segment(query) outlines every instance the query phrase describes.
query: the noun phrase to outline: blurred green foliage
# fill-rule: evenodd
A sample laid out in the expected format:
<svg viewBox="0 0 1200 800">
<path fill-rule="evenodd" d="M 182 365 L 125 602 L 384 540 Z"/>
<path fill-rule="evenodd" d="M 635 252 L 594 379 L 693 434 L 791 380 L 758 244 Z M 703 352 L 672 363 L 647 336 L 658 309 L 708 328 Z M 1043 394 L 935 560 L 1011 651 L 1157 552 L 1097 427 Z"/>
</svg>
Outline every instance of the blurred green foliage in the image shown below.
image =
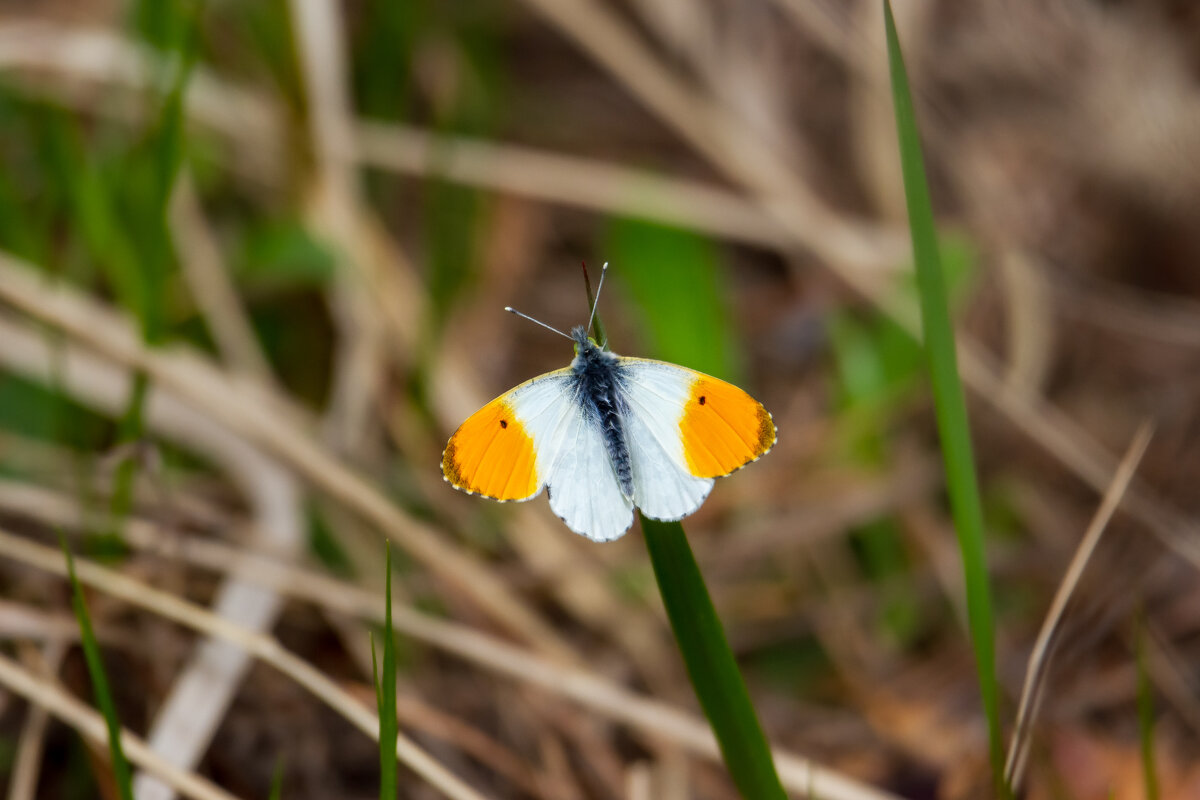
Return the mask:
<svg viewBox="0 0 1200 800">
<path fill-rule="evenodd" d="M 849 314 L 834 315 L 829 326 L 831 347 L 838 384 L 839 418 L 857 423 L 843 428 L 845 458 L 856 467 L 883 473 L 889 469 L 888 443 L 890 438 L 887 426 L 901 396 L 914 387 L 922 362 L 920 348 L 907 334 L 884 317 L 862 322 Z M 884 593 L 880 623 L 892 639 L 900 645 L 908 644 L 916 631 L 919 617 L 916 601 L 902 581 L 892 580 L 909 572 L 909 561 L 904 546 L 904 536 L 897 522 L 885 517 L 863 525 L 851 533 L 850 542 L 868 579 L 874 581 Z"/>
<path fill-rule="evenodd" d="M 305 106 L 304 95 L 294 35 L 287 0 L 259 0 L 253 3 L 239 4 L 234 13 L 222 17 L 220 25 L 212 26 L 212 35 L 205 39 L 206 49 L 222 49 L 235 58 L 240 56 L 258 61 L 271 82 L 280 100 L 291 109 L 297 120 L 303 119 Z M 229 47 L 229 42 L 244 39 L 246 47 Z"/>
<path fill-rule="evenodd" d="M 832 665 L 819 641 L 814 636 L 803 636 L 778 641 L 756 648 L 748 658 L 746 672 L 767 681 L 779 691 L 795 693 L 805 697 L 815 697 L 818 685 L 827 680 Z"/>
<path fill-rule="evenodd" d="M 636 343 L 610 343 L 613 349 L 628 355 L 651 356 L 692 368 L 737 383 L 745 374 L 735 346 L 727 300 L 729 289 L 718 248 L 709 239 L 692 232 L 632 218 L 613 219 L 609 226 L 605 247 L 614 281 L 626 290 L 639 311 L 640 321 L 649 341 Z"/>
<path fill-rule="evenodd" d="M 897 417 L 924 389 L 925 356 L 920 344 L 890 318 L 877 314 L 866 316 L 847 311 L 831 313 L 827 327 L 836 383 L 835 394 L 839 457 L 853 467 L 883 474 L 892 469 L 889 445 Z M 878 622 L 891 640 L 901 648 L 912 645 L 921 628 L 920 610 L 905 581 L 911 566 L 905 545 L 905 537 L 897 520 L 889 517 L 875 520 L 852 531 L 849 542 L 867 578 L 875 582 L 883 600 Z M 951 298 L 966 298 L 974 277 L 974 253 L 968 242 L 960 237 L 946 236 L 939 238 L 942 268 Z M 917 302 L 915 277 L 907 272 L 895 290 L 909 302 Z"/>
<path fill-rule="evenodd" d="M 51 390 L 40 384 L 15 376 L 0 376 L 0 407 L 3 411 L 1 423 L 3 428 L 35 441 L 67 443 L 81 452 L 102 442 L 112 425 L 107 419 L 74 402 L 62 392 Z M 24 465 L 17 461 L 0 461 L 0 470 L 7 469 L 18 475 L 27 474 Z"/>
<path fill-rule="evenodd" d="M 235 276 L 249 292 L 262 291 L 275 292 L 314 289 L 320 290 L 332 280 L 336 267 L 336 258 L 327 245 L 309 231 L 302 220 L 297 217 L 289 217 L 277 220 L 263 220 L 260 226 L 248 229 L 233 265 Z"/>
<path fill-rule="evenodd" d="M 438 132 L 448 135 L 484 137 L 494 132 L 501 117 L 507 72 L 498 35 L 501 27 L 496 6 L 476 0 L 451 4 L 422 0 L 406 3 L 368 0 L 361 19 L 371 21 L 361 26 L 355 35 L 353 81 L 356 107 L 367 117 L 403 122 L 419 114 Z M 407 214 L 419 213 L 424 237 L 426 276 L 435 325 L 441 326 L 458 296 L 476 280 L 482 255 L 480 234 L 487 221 L 488 205 L 482 192 L 434 178 L 423 187 L 418 204 L 402 194 L 394 182 L 367 182 L 373 198 L 385 209 L 404 209 Z M 414 84 L 421 83 L 428 102 L 418 109 Z M 436 155 L 432 167 L 437 174 Z"/>
</svg>

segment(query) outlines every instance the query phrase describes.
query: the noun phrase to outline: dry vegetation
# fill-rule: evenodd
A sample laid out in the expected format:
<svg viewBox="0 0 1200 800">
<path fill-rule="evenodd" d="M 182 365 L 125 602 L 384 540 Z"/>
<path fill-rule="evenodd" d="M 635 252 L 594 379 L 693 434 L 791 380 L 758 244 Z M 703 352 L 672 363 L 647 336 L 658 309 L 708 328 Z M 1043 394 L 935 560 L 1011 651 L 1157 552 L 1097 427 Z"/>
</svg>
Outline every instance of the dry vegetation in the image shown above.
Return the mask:
<svg viewBox="0 0 1200 800">
<path fill-rule="evenodd" d="M 123 724 L 149 746 L 129 748 L 138 765 L 199 797 L 267 797 L 279 764 L 284 799 L 376 797 L 379 766 L 368 634 L 381 620 L 384 538 L 395 553 L 404 798 L 733 798 L 661 612 L 639 530 L 604 547 L 571 535 L 539 501 L 500 508 L 445 487 L 436 467 L 447 434 L 489 396 L 569 358 L 564 342 L 500 312 L 510 304 L 561 327 L 577 323 L 586 307 L 576 262 L 615 262 L 603 313 L 615 351 L 680 358 L 738 379 L 773 411 L 782 439 L 768 459 L 721 483 L 687 528 L 792 793 L 841 800 L 985 797 L 986 744 L 962 608 L 961 576 L 923 373 L 903 330 L 914 326 L 904 211 L 878 3 L 817 0 L 463 3 L 305 0 L 207 4 L 184 102 L 185 149 L 166 209 L 133 190 L 153 159 L 178 54 L 151 46 L 146 7 L 96 1 L 0 5 L 0 635 L 0 759 L 11 798 L 105 797 L 112 787 L 65 585 L 54 533 L 66 531 L 76 552 Z M 962 359 L 986 504 L 1006 726 L 1012 730 L 1030 665 L 1040 685 L 1021 736 L 1026 798 L 1142 797 L 1135 641 L 1141 635 L 1154 703 L 1154 755 L 1162 798 L 1200 797 L 1200 581 L 1200 270 L 1200 15 L 1189 2 L 897 2 L 957 302 Z M 128 424 L 139 374 L 148 386 L 140 426 Z M 110 514 L 131 474 L 129 514 Z M 144 775 L 139 798 L 167 797 Z"/>
</svg>

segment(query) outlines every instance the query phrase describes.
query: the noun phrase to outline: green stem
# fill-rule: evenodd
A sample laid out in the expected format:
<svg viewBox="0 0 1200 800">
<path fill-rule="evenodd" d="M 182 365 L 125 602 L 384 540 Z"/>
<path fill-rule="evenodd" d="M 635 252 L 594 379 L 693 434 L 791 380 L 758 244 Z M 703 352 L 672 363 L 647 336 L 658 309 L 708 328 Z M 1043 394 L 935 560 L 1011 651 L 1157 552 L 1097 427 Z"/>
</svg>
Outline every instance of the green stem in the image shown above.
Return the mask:
<svg viewBox="0 0 1200 800">
<path fill-rule="evenodd" d="M 947 300 L 934 219 L 910 89 L 890 3 L 884 0 L 885 24 L 895 115 L 921 310 L 923 340 L 930 373 L 936 419 L 945 470 L 947 490 L 964 569 L 968 618 L 983 706 L 988 726 L 990 758 L 997 797 L 1011 797 L 1011 791 L 1004 779 L 1004 753 L 999 717 L 999 694 L 995 671 L 994 625 L 985 552 L 983 517 L 963 389 L 956 362 L 955 339 Z"/>
<path fill-rule="evenodd" d="M 81 641 L 86 663 L 92 683 L 95 699 L 105 721 L 114 780 L 121 800 L 133 800 L 131 769 L 123 750 L 120 724 L 99 648 L 92 626 L 81 586 L 76 576 L 73 558 L 65 539 L 60 532 L 60 541 L 66 560 L 69 581 L 72 587 L 72 603 L 80 629 Z"/>
<path fill-rule="evenodd" d="M 741 795 L 748 800 L 783 800 L 786 795 L 775 769 L 769 746 L 682 526 L 679 522 L 659 522 L 642 517 L 641 521 L 647 547 L 667 614 L 695 692 L 715 734 L 727 767 Z"/>
<path fill-rule="evenodd" d="M 1153 692 L 1147 664 L 1147 641 L 1145 610 L 1139 606 L 1135 620 L 1135 641 L 1137 676 L 1137 703 L 1140 745 L 1143 770 L 1145 800 L 1158 800 L 1159 794 L 1158 780 L 1155 763 L 1154 726 L 1154 705 Z"/>
</svg>

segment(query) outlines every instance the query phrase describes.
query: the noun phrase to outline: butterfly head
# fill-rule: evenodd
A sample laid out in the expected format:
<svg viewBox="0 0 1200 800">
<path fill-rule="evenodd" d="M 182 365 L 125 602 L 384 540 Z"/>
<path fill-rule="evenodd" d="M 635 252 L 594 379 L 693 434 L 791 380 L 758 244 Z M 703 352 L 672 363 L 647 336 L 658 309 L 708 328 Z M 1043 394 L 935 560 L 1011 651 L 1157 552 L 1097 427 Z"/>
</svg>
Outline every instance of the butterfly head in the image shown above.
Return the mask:
<svg viewBox="0 0 1200 800">
<path fill-rule="evenodd" d="M 580 325 L 572 328 L 570 337 L 575 343 L 575 353 L 579 354 L 589 350 L 595 350 L 602 349 L 600 345 L 592 338 L 588 335 L 587 330 L 584 326 Z"/>
<path fill-rule="evenodd" d="M 587 332 L 595 319 L 596 308 L 608 266 L 605 261 L 592 305 L 591 314 L 586 325 L 576 326 L 569 335 L 545 323 L 531 317 L 511 307 L 506 306 L 505 311 L 512 313 L 573 341 L 575 345 L 575 352 L 577 357 L 592 358 L 606 351 L 607 341 L 602 344 L 589 336 Z"/>
</svg>

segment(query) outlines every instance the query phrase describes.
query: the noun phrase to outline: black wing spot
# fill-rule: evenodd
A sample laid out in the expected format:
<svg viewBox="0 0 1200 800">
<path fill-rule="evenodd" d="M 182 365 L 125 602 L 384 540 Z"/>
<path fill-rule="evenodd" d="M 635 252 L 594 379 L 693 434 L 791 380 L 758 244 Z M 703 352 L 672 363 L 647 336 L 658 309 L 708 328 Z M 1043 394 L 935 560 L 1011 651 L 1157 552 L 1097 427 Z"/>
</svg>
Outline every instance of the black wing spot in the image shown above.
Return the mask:
<svg viewBox="0 0 1200 800">
<path fill-rule="evenodd" d="M 500 427 L 503 428 L 507 428 L 507 421 L 502 419 L 501 421 L 500 419 Z"/>
<path fill-rule="evenodd" d="M 704 396 L 700 396 L 698 400 L 699 405 L 704 405 L 706 402 L 706 397 Z"/>
</svg>

